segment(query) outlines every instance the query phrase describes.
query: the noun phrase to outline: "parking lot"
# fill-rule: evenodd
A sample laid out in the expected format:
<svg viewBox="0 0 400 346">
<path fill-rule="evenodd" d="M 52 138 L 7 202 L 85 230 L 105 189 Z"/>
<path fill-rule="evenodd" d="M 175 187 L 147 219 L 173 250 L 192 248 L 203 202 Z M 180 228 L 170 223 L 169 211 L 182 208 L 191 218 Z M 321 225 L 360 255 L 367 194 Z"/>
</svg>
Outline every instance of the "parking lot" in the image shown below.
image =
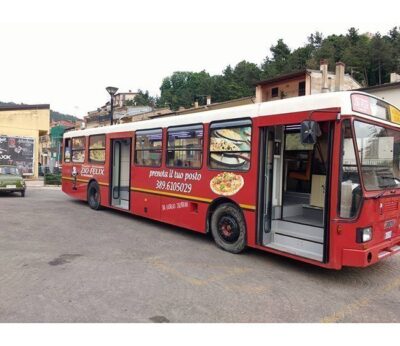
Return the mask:
<svg viewBox="0 0 400 346">
<path fill-rule="evenodd" d="M 248 250 L 238 256 L 217 249 L 210 237 L 111 210 L 93 211 L 84 203 L 71 199 L 56 188 L 33 187 L 27 191 L 27 197 L 0 195 L 0 322 L 400 322 L 400 256 L 395 256 L 372 267 L 363 269 L 347 268 L 340 271 L 326 270 L 260 251 Z"/>
</svg>

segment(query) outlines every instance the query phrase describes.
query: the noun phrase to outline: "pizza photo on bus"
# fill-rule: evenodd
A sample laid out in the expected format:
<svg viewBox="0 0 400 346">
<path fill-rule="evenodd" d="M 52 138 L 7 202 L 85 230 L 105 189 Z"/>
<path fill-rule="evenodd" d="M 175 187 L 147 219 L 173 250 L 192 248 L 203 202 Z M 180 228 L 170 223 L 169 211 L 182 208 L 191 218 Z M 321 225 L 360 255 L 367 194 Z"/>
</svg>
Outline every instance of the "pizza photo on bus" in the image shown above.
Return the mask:
<svg viewBox="0 0 400 346">
<path fill-rule="evenodd" d="M 213 152 L 221 152 L 230 151 L 235 152 L 240 151 L 240 149 L 236 144 L 229 140 L 221 138 L 211 138 L 211 142 L 210 149 Z"/>
<path fill-rule="evenodd" d="M 81 163 L 79 162 L 84 162 L 85 156 L 84 151 L 80 150 L 78 151 L 73 151 L 72 159 L 74 163 L 75 162 Z"/>
<path fill-rule="evenodd" d="M 216 194 L 224 196 L 231 196 L 236 194 L 244 185 L 244 180 L 242 176 L 231 172 L 222 172 L 216 176 L 211 179 L 210 183 L 210 187 L 212 191 Z"/>
<path fill-rule="evenodd" d="M 226 128 L 224 129 L 219 129 L 215 131 L 216 135 L 223 138 L 227 139 L 233 142 L 238 142 L 238 144 L 242 143 L 247 141 L 247 138 L 245 138 L 238 132 L 233 129 Z"/>
</svg>

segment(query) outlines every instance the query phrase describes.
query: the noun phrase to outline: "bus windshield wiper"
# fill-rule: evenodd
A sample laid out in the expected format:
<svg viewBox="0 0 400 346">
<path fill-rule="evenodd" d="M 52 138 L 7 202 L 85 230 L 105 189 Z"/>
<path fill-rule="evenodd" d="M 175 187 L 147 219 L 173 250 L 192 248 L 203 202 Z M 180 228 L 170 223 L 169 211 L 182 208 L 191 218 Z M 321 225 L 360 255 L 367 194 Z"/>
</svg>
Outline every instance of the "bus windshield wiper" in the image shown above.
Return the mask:
<svg viewBox="0 0 400 346">
<path fill-rule="evenodd" d="M 387 190 L 382 190 L 382 191 L 377 194 L 378 195 L 373 196 L 374 199 L 377 199 L 381 197 Z"/>
<path fill-rule="evenodd" d="M 398 185 L 396 184 L 394 185 L 388 185 L 380 186 L 380 188 L 384 189 L 372 198 L 376 199 L 379 198 L 388 190 L 386 189 L 397 188 L 398 188 Z"/>
</svg>

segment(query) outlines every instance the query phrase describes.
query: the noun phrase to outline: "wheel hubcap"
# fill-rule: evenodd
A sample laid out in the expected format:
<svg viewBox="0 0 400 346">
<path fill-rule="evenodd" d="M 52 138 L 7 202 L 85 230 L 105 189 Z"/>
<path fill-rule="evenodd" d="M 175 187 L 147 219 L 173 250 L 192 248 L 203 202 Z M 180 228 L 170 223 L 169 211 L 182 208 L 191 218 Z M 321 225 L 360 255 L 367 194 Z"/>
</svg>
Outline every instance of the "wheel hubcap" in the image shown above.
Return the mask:
<svg viewBox="0 0 400 346">
<path fill-rule="evenodd" d="M 226 215 L 221 217 L 218 223 L 218 232 L 222 239 L 227 242 L 229 243 L 233 243 L 237 241 L 239 237 L 240 233 L 240 230 L 239 225 L 236 219 L 229 215 Z"/>
</svg>

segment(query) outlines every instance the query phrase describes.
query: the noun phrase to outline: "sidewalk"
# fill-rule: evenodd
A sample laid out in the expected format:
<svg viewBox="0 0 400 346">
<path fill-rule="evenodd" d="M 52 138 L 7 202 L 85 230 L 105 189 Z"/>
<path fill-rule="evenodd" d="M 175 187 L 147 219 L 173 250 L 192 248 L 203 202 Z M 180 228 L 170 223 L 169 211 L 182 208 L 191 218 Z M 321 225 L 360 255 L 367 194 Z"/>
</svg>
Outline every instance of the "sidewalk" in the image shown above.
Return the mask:
<svg viewBox="0 0 400 346">
<path fill-rule="evenodd" d="M 26 186 L 29 187 L 44 187 L 44 180 L 42 179 L 25 179 Z"/>
<path fill-rule="evenodd" d="M 27 188 L 29 189 L 32 188 L 42 188 L 57 189 L 61 189 L 61 186 L 51 185 L 44 186 L 44 181 L 43 177 L 42 179 L 38 178 L 40 179 L 27 179 L 25 180 Z"/>
</svg>

